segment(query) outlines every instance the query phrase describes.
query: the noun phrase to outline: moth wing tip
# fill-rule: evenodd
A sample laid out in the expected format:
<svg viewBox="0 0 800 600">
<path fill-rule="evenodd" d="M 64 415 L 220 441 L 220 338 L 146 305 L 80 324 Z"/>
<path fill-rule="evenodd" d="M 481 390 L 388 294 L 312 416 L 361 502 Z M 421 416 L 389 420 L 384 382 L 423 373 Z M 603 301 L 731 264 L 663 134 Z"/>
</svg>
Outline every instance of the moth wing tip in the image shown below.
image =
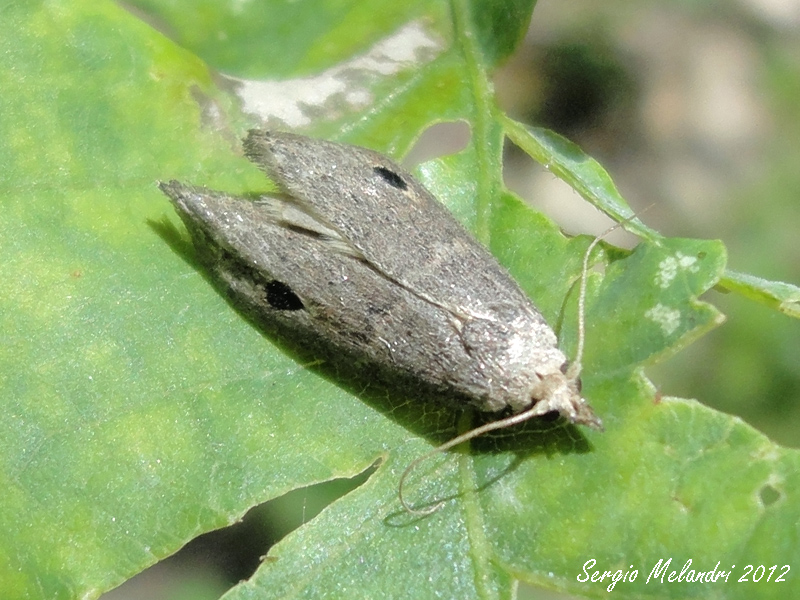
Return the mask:
<svg viewBox="0 0 800 600">
<path fill-rule="evenodd" d="M 160 180 L 156 182 L 159 189 L 163 192 L 167 193 L 167 191 L 177 187 L 181 185 L 177 180 L 172 179 L 167 181 L 162 181 Z"/>
<path fill-rule="evenodd" d="M 186 194 L 191 189 L 187 186 L 179 181 L 173 179 L 168 181 L 157 181 L 158 189 L 174 202 Z"/>
</svg>

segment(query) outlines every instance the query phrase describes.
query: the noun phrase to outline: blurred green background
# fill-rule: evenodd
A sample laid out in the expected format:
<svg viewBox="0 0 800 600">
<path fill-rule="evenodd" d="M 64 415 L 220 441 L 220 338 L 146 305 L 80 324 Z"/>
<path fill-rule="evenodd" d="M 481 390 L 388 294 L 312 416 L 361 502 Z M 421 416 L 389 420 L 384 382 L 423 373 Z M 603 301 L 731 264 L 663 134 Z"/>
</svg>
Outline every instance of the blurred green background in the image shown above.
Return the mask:
<svg viewBox="0 0 800 600">
<path fill-rule="evenodd" d="M 559 2 L 544 0 L 538 3 L 526 44 L 498 75 L 496 82 L 499 96 L 511 115 L 553 128 L 570 138 L 607 168 L 624 196 L 645 221 L 666 235 L 724 240 L 729 252 L 728 268 L 775 280 L 800 284 L 800 24 L 800 4 L 790 0 L 720 2 L 676 0 L 665 2 Z M 800 323 L 734 294 L 711 293 L 705 298 L 726 313 L 728 322 L 684 351 L 647 371 L 664 394 L 694 398 L 724 412 L 735 414 L 783 445 L 797 447 L 800 443 Z M 513 174 L 507 177 L 510 186 L 544 210 L 571 233 L 603 231 L 605 221 L 544 169 L 528 168 L 512 155 Z"/>
<path fill-rule="evenodd" d="M 800 284 L 800 7 L 795 0 L 668 0 L 631 2 L 582 0 L 539 0 L 525 43 L 494 79 L 502 107 L 517 119 L 552 128 L 570 138 L 607 168 L 633 209 L 644 212 L 642 219 L 668 236 L 722 239 L 729 249 L 729 268 L 770 279 Z M 738 296 L 711 292 L 706 299 L 725 312 L 729 321 L 679 354 L 647 370 L 664 395 L 691 397 L 722 411 L 735 414 L 783 445 L 797 447 L 800 440 L 800 322 Z M 270 544 L 315 515 L 325 505 L 362 482 L 368 473 L 354 480 L 334 482 L 299 491 L 251 511 L 242 524 L 200 537 L 177 554 L 104 596 L 104 600 L 214 598 L 254 571 Z M 552 217 L 569 233 L 599 233 L 607 226 L 604 218 L 552 175 L 509 146 L 506 177 L 508 186 Z M 540 590 L 521 590 L 521 597 L 557 598 Z M 611 241 L 631 245 L 636 240 L 622 235 Z"/>
</svg>

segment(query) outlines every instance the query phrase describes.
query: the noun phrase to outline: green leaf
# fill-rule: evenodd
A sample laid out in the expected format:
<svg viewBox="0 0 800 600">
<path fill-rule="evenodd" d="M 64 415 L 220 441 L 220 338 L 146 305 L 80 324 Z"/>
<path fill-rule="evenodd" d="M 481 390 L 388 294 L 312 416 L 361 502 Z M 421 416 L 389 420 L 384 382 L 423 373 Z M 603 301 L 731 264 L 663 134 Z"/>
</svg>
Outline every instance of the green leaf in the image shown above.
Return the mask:
<svg viewBox="0 0 800 600">
<path fill-rule="evenodd" d="M 508 0 L 503 2 L 485 1 L 473 1 L 468 3 L 471 16 L 469 26 L 478 41 L 478 52 L 483 63 L 488 67 L 496 66 L 500 62 L 511 54 L 523 38 L 528 29 L 528 25 L 536 0 Z"/>
<path fill-rule="evenodd" d="M 789 316 L 800 319 L 800 289 L 796 286 L 782 282 L 771 281 L 758 277 L 728 270 L 718 285 L 722 290 L 734 291 L 744 296 L 761 302 Z"/>
<path fill-rule="evenodd" d="M 515 2 L 505 14 L 500 3 L 383 2 L 206 4 L 138 2 L 139 8 L 187 47 L 183 48 L 110 1 L 4 4 L 0 21 L 0 158 L 2 286 L 0 290 L 0 379 L 4 393 L 0 426 L 0 529 L 0 589 L 7 598 L 94 598 L 178 549 L 199 534 L 235 522 L 252 506 L 313 483 L 352 476 L 380 463 L 367 482 L 278 543 L 254 578 L 230 591 L 227 597 L 512 597 L 516 579 L 596 598 L 608 583 L 580 582 L 583 564 L 595 558 L 598 570 L 639 569 L 638 579 L 615 586 L 617 597 L 792 597 L 797 577 L 784 584 L 644 583 L 656 561 L 672 557 L 675 570 L 691 559 L 699 570 L 756 564 L 797 565 L 798 453 L 778 447 L 735 418 L 656 392 L 642 374 L 643 366 L 684 346 L 720 321 L 719 312 L 696 298 L 720 280 L 726 256 L 719 242 L 663 238 L 632 221 L 646 240 L 631 253 L 604 247 L 605 277 L 593 273 L 589 283 L 583 391 L 607 425 L 605 434 L 544 422 L 529 423 L 425 462 L 412 475 L 406 492 L 415 504 L 446 500 L 441 511 L 422 519 L 404 513 L 397 500 L 398 476 L 413 459 L 454 432 L 458 416 L 399 389 L 383 395 L 322 374 L 318 367 L 287 354 L 238 315 L 198 270 L 183 227 L 154 182 L 170 177 L 234 192 L 265 191 L 271 184 L 242 157 L 238 139 L 255 124 L 283 126 L 373 147 L 400 157 L 428 125 L 451 119 L 469 122 L 473 136 L 464 152 L 421 165 L 417 173 L 506 265 L 557 330 L 568 353 L 575 347 L 576 284 L 588 238 L 566 239 L 549 219 L 525 206 L 502 187 L 501 151 L 504 134 L 606 204 L 612 214 L 627 215 L 601 170 L 551 135 L 515 126 L 494 105 L 487 69 L 508 53 L 524 27 L 505 28 L 530 13 L 533 2 Z M 266 80 L 223 78 L 208 63 L 237 76 Z"/>
<path fill-rule="evenodd" d="M 599 163 L 584 153 L 578 146 L 554 132 L 545 129 L 528 127 L 503 116 L 503 121 L 510 139 L 533 158 L 542 164 L 555 175 L 563 180 L 590 202 L 617 221 L 626 223 L 626 227 L 644 239 L 653 241 L 661 236 L 636 218 L 626 202 L 621 196 L 611 178 Z"/>
</svg>

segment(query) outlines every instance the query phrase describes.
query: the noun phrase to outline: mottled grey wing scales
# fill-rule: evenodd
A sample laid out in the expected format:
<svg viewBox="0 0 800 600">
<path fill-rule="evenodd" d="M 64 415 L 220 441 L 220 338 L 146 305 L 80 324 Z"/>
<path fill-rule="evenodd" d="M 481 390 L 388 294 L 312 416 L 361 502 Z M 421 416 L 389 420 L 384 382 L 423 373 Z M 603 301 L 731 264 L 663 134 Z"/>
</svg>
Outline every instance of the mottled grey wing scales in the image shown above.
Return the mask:
<svg viewBox="0 0 800 600">
<path fill-rule="evenodd" d="M 419 295 L 447 308 L 457 315 L 490 318 L 493 306 L 528 304 L 528 300 L 495 260 L 452 216 L 428 191 L 397 164 L 374 151 L 278 132 L 251 131 L 245 142 L 246 154 L 269 174 L 284 191 L 316 218 L 334 228 L 363 255 L 367 261 L 386 275 Z M 402 253 L 386 246 L 399 239 L 405 241 Z M 321 151 L 316 153 L 307 151 L 309 143 L 318 144 Z M 432 237 L 431 222 L 436 224 L 436 236 Z M 386 236 L 386 230 L 392 230 L 393 236 Z M 306 192 L 310 189 L 316 190 L 312 196 Z"/>
<path fill-rule="evenodd" d="M 578 391 L 576 379 L 565 376 L 566 357 L 557 346 L 555 333 L 509 275 L 423 186 L 391 160 L 370 150 L 283 133 L 251 131 L 245 142 L 246 153 L 282 188 L 282 194 L 250 200 L 174 182 L 160 185 L 175 205 L 212 272 L 255 317 L 279 325 L 302 343 L 312 340 L 336 353 L 344 351 L 360 361 L 402 372 L 466 398 L 482 411 L 522 411 L 534 405 L 532 415 L 557 410 L 575 423 L 600 424 Z"/>
</svg>

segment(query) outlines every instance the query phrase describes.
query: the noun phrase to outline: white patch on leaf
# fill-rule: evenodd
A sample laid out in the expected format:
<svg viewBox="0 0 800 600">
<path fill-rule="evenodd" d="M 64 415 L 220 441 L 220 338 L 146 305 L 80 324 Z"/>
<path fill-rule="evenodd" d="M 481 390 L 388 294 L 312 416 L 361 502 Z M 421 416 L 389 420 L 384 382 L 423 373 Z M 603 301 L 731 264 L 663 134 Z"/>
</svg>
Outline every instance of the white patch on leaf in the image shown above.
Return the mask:
<svg viewBox="0 0 800 600">
<path fill-rule="evenodd" d="M 676 309 L 672 309 L 659 303 L 655 306 L 644 313 L 645 317 L 658 324 L 665 336 L 669 336 L 676 331 L 680 324 L 681 317 L 680 312 Z"/>
<path fill-rule="evenodd" d="M 676 277 L 680 271 L 687 271 L 693 273 L 697 272 L 699 268 L 697 257 L 686 255 L 680 252 L 676 252 L 675 256 L 670 256 L 661 261 L 658 266 L 659 269 L 655 277 L 655 284 L 662 289 L 666 289 Z"/>
<path fill-rule="evenodd" d="M 658 272 L 656 273 L 655 282 L 661 289 L 666 289 L 674 279 L 677 274 L 677 262 L 674 257 L 670 256 L 661 261 L 658 266 Z"/>
<path fill-rule="evenodd" d="M 681 269 L 686 270 L 692 273 L 699 272 L 698 257 L 685 255 L 681 252 L 677 252 L 675 256 Z"/>
<path fill-rule="evenodd" d="M 237 92 L 242 101 L 244 111 L 268 121 L 278 120 L 291 129 L 300 128 L 325 115 L 330 119 L 363 109 L 375 101 L 371 88 L 379 79 L 391 76 L 405 70 L 417 70 L 420 65 L 430 61 L 442 51 L 442 44 L 423 28 L 421 21 L 413 21 L 405 25 L 388 37 L 378 42 L 365 53 L 338 64 L 319 74 L 306 77 L 276 81 L 231 79 L 237 84 Z"/>
</svg>

